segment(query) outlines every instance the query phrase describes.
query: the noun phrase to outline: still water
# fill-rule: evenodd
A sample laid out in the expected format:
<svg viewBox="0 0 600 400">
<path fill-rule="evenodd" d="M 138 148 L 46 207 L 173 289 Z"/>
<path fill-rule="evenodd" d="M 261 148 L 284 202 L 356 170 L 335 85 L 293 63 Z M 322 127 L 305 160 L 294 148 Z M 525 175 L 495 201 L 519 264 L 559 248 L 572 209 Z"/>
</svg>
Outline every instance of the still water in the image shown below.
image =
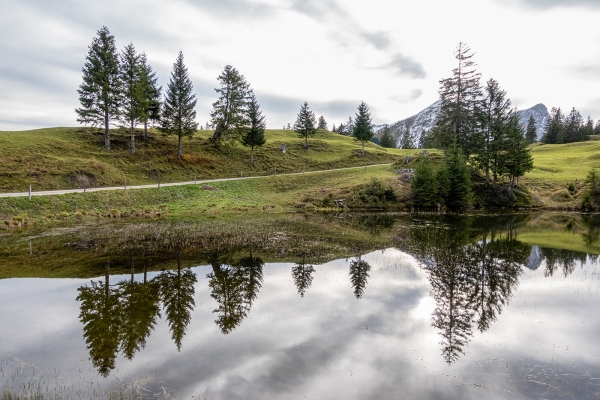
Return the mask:
<svg viewBox="0 0 600 400">
<path fill-rule="evenodd" d="M 128 247 L 122 244 L 149 240 L 136 231 L 108 252 L 97 234 L 70 232 L 66 242 L 57 237 L 25 236 L 3 244 L 3 267 L 20 262 L 20 269 L 37 251 L 53 258 L 51 248 L 73 249 L 59 254 L 67 264 L 82 258 L 99 259 L 88 268 L 97 276 L 82 278 L 7 278 L 0 281 L 0 390 L 13 393 L 40 393 L 49 398 L 93 398 L 107 395 L 109 389 L 134 390 L 137 396 L 204 399 L 389 399 L 593 399 L 600 397 L 600 270 L 597 257 L 599 225 L 594 218 L 569 215 L 523 215 L 491 217 L 381 216 L 372 219 L 320 220 L 286 221 L 267 221 L 276 227 L 262 241 L 252 239 L 250 245 L 225 246 L 223 236 L 195 254 L 190 241 L 165 249 Z M 325 225 L 345 238 L 315 245 L 315 233 Z M 160 251 L 164 257 L 157 261 L 151 255 Z M 283 235 L 276 247 L 267 245 Z M 328 247 L 337 249 L 326 258 Z"/>
</svg>

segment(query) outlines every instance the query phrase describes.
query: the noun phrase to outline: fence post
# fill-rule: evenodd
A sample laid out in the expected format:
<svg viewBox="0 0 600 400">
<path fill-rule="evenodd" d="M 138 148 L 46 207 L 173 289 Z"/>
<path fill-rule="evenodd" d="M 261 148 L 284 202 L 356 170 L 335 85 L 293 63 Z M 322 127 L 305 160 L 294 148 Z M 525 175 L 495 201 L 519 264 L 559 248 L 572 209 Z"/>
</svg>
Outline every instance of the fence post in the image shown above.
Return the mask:
<svg viewBox="0 0 600 400">
<path fill-rule="evenodd" d="M 32 188 L 30 184 L 29 186 L 28 197 L 29 201 L 31 201 L 32 195 Z"/>
<path fill-rule="evenodd" d="M 160 188 L 160 179 L 157 177 L 158 188 Z"/>
<path fill-rule="evenodd" d="M 84 193 L 86 193 L 87 186 L 87 182 L 84 182 Z"/>
<path fill-rule="evenodd" d="M 33 241 L 29 240 L 29 254 L 31 257 L 32 253 L 32 242 Z"/>
<path fill-rule="evenodd" d="M 124 190 L 126 190 L 127 189 L 126 180 L 124 182 Z"/>
<path fill-rule="evenodd" d="M 365 164 L 364 169 L 365 174 L 367 171 L 366 170 L 367 166 Z"/>
<path fill-rule="evenodd" d="M 196 174 L 194 174 L 194 184 L 198 183 L 197 182 L 196 178 Z"/>
<path fill-rule="evenodd" d="M 240 178 L 243 178 L 243 174 L 241 170 L 240 173 Z"/>
<path fill-rule="evenodd" d="M 274 176 L 276 176 L 276 166 L 274 169 Z"/>
<path fill-rule="evenodd" d="M 305 173 L 305 167 L 303 167 L 303 176 Z"/>
</svg>

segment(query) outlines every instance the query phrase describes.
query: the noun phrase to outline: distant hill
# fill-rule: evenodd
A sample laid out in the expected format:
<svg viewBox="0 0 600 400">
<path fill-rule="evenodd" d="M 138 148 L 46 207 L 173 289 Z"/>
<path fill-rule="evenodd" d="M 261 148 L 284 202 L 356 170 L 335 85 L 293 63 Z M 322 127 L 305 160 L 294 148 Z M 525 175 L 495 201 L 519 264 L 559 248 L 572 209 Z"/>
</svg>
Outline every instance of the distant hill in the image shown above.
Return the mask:
<svg viewBox="0 0 600 400">
<path fill-rule="evenodd" d="M 436 124 L 441 105 L 441 101 L 439 100 L 434 103 L 413 116 L 401 120 L 389 126 L 398 147 L 400 144 L 400 140 L 404 133 L 408 130 L 414 144 L 418 145 L 423 134 L 427 134 Z M 534 117 L 537 130 L 537 140 L 541 138 L 545 124 L 550 116 L 545 105 L 540 103 L 528 109 L 517 112 L 521 123 L 525 128 L 531 115 Z M 375 130 L 378 134 L 385 125 L 375 125 Z"/>
</svg>

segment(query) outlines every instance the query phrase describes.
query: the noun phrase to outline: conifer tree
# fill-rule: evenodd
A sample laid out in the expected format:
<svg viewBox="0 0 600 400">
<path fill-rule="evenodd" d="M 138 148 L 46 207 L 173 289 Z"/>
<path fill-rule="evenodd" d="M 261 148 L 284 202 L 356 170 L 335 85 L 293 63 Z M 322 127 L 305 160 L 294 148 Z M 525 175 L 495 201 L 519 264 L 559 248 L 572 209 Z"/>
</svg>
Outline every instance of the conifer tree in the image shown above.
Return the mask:
<svg viewBox="0 0 600 400">
<path fill-rule="evenodd" d="M 582 127 L 581 138 L 582 141 L 586 141 L 590 139 L 590 135 L 594 135 L 594 125 L 593 121 L 589 115 L 584 126 Z"/>
<path fill-rule="evenodd" d="M 358 111 L 355 118 L 352 131 L 352 136 L 357 140 L 361 141 L 362 145 L 362 150 L 361 155 L 364 156 L 364 145 L 365 141 L 370 141 L 374 134 L 372 127 L 372 122 L 370 112 L 368 107 L 366 103 L 363 102 L 362 101 L 358 107 Z"/>
<path fill-rule="evenodd" d="M 594 135 L 600 135 L 600 121 L 599 119 L 596 123 L 594 130 Z"/>
<path fill-rule="evenodd" d="M 130 148 L 131 154 L 135 154 L 135 135 L 134 128 L 140 121 L 143 113 L 142 104 L 144 96 L 141 78 L 140 57 L 137 53 L 133 44 L 131 43 L 125 47 L 120 56 L 120 78 L 122 86 L 122 100 L 120 106 L 120 120 L 124 128 L 130 129 Z"/>
<path fill-rule="evenodd" d="M 158 79 L 150 64 L 147 61 L 145 53 L 140 54 L 140 84 L 142 88 L 142 94 L 141 105 L 142 111 L 140 119 L 144 126 L 144 140 L 147 140 L 148 123 L 158 123 L 160 119 L 161 99 L 162 86 L 158 86 Z"/>
<path fill-rule="evenodd" d="M 402 136 L 400 140 L 400 148 L 405 149 L 411 149 L 415 147 L 413 141 L 410 130 L 410 124 L 406 123 L 404 128 L 402 131 Z"/>
<path fill-rule="evenodd" d="M 310 110 L 306 101 L 305 101 L 301 108 L 293 127 L 295 132 L 297 133 L 300 138 L 304 138 L 304 148 L 308 150 L 308 138 L 314 136 L 317 132 L 315 115 L 313 111 Z"/>
<path fill-rule="evenodd" d="M 248 102 L 250 91 L 250 87 L 243 76 L 232 65 L 227 65 L 217 79 L 220 81 L 220 88 L 214 90 L 219 94 L 219 98 L 213 105 L 213 109 L 211 112 L 212 124 L 216 127 L 212 139 L 216 146 L 220 146 L 222 142 L 232 143 L 239 139 L 248 125 Z"/>
<path fill-rule="evenodd" d="M 427 208 L 435 206 L 438 198 L 437 189 L 437 185 L 435 177 L 435 173 L 432 165 L 428 158 L 420 158 L 415 168 L 413 178 L 411 182 L 411 189 L 414 205 L 417 207 L 425 207 Z"/>
<path fill-rule="evenodd" d="M 248 119 L 251 127 L 241 136 L 242 145 L 251 147 L 250 161 L 253 166 L 254 164 L 254 148 L 262 146 L 266 143 L 265 132 L 266 123 L 265 118 L 260 110 L 260 107 L 253 93 L 250 93 L 250 100 L 248 104 Z"/>
<path fill-rule="evenodd" d="M 391 133 L 391 130 L 388 125 L 384 125 L 383 131 L 382 135 L 380 139 L 380 145 L 385 148 L 395 148 L 395 142 L 393 137 Z"/>
<path fill-rule="evenodd" d="M 552 107 L 550 114 L 550 118 L 546 125 L 545 132 L 543 136 L 541 142 L 549 144 L 557 144 L 564 143 L 564 116 L 560 108 L 556 108 Z"/>
<path fill-rule="evenodd" d="M 121 92 L 121 83 L 119 77 L 119 58 L 114 37 L 105 25 L 97 33 L 88 49 L 85 65 L 82 69 L 83 75 L 83 81 L 78 90 L 81 107 L 75 110 L 78 115 L 77 122 L 84 124 L 90 124 L 94 126 L 103 126 L 104 132 L 105 148 L 110 151 L 110 136 L 109 127 L 112 120 L 117 118 Z"/>
<path fill-rule="evenodd" d="M 184 64 L 184 60 L 183 53 L 180 51 L 177 59 L 173 66 L 173 70 L 170 79 L 165 96 L 161 119 L 160 131 L 170 135 L 178 135 L 178 149 L 177 154 L 180 158 L 183 154 L 182 147 L 182 137 L 192 137 L 199 126 L 195 120 L 196 116 L 195 106 L 196 104 L 196 97 L 193 91 L 193 86 L 188 74 L 187 68 Z"/>
<path fill-rule="evenodd" d="M 581 114 L 573 107 L 570 113 L 565 117 L 564 124 L 564 143 L 570 143 L 574 142 L 583 141 L 582 129 L 583 127 L 583 120 Z"/>
<path fill-rule="evenodd" d="M 490 79 L 487 83 L 485 89 L 485 97 L 480 106 L 478 112 L 480 128 L 475 149 L 475 163 L 480 170 L 484 171 L 486 185 L 489 185 L 490 179 L 490 170 L 493 174 L 495 184 L 499 166 L 499 160 L 502 149 L 502 144 L 505 132 L 505 127 L 512 113 L 510 100 L 506 98 L 506 91 L 502 90 L 496 80 Z"/>
<path fill-rule="evenodd" d="M 477 71 L 476 63 L 472 59 L 474 55 L 465 43 L 460 42 L 454 55 L 459 65 L 454 69 L 451 78 L 441 79 L 439 92 L 441 104 L 438 120 L 435 127 L 430 134 L 430 139 L 438 147 L 448 149 L 455 141 L 467 156 L 473 153 L 475 134 L 477 127 L 476 111 L 481 97 L 480 75 Z"/>
<path fill-rule="evenodd" d="M 335 123 L 334 123 L 332 128 L 332 132 L 337 133 L 337 129 Z"/>
<path fill-rule="evenodd" d="M 324 117 L 321 115 L 318 120 L 318 124 L 317 129 L 327 130 L 328 125 Z"/>
<path fill-rule="evenodd" d="M 531 115 L 528 121 L 528 122 L 525 135 L 526 139 L 529 144 L 535 143 L 537 138 L 537 129 L 535 125 L 535 121 L 533 117 L 533 115 Z"/>
<path fill-rule="evenodd" d="M 517 115 L 513 114 L 507 124 L 506 133 L 506 139 L 501 161 L 502 171 L 509 176 L 511 187 L 514 187 L 518 178 L 533 168 L 533 161 L 527 141 L 524 136 L 522 127 L 519 122 Z"/>
<path fill-rule="evenodd" d="M 445 205 L 452 210 L 461 210 L 470 206 L 472 201 L 472 189 L 470 172 L 461 149 L 455 145 L 445 151 L 445 167 L 448 171 L 449 187 L 444 200 Z"/>
</svg>

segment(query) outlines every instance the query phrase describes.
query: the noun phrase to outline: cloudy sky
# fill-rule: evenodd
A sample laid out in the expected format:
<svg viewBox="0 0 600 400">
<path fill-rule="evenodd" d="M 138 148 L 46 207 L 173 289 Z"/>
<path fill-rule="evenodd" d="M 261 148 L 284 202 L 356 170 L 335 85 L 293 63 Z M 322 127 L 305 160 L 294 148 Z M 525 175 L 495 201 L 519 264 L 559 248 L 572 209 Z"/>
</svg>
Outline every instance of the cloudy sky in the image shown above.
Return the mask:
<svg viewBox="0 0 600 400">
<path fill-rule="evenodd" d="M 473 49 L 484 81 L 492 77 L 499 81 L 517 108 L 524 109 L 541 102 L 548 107 L 576 108 L 595 119 L 600 117 L 600 0 L 425 0 L 419 1 L 357 0 L 105 0 L 101 2 L 84 0 L 2 0 L 0 19 L 0 130 L 15 130 L 53 126 L 76 126 L 77 89 L 88 45 L 98 29 L 106 25 L 115 36 L 119 49 L 131 42 L 146 54 L 164 87 L 178 52 L 182 50 L 198 97 L 197 111 L 199 123 L 204 124 L 208 118 L 219 73 L 227 63 L 237 68 L 249 81 L 267 117 L 269 127 L 278 128 L 289 122 L 293 123 L 301 103 L 306 100 L 317 115 L 324 115 L 330 124 L 343 122 L 354 113 L 359 102 L 364 100 L 371 107 L 374 123 L 391 123 L 414 114 L 437 100 L 438 80 L 448 76 L 455 65 L 453 53 L 459 41 L 464 41 Z"/>
</svg>

